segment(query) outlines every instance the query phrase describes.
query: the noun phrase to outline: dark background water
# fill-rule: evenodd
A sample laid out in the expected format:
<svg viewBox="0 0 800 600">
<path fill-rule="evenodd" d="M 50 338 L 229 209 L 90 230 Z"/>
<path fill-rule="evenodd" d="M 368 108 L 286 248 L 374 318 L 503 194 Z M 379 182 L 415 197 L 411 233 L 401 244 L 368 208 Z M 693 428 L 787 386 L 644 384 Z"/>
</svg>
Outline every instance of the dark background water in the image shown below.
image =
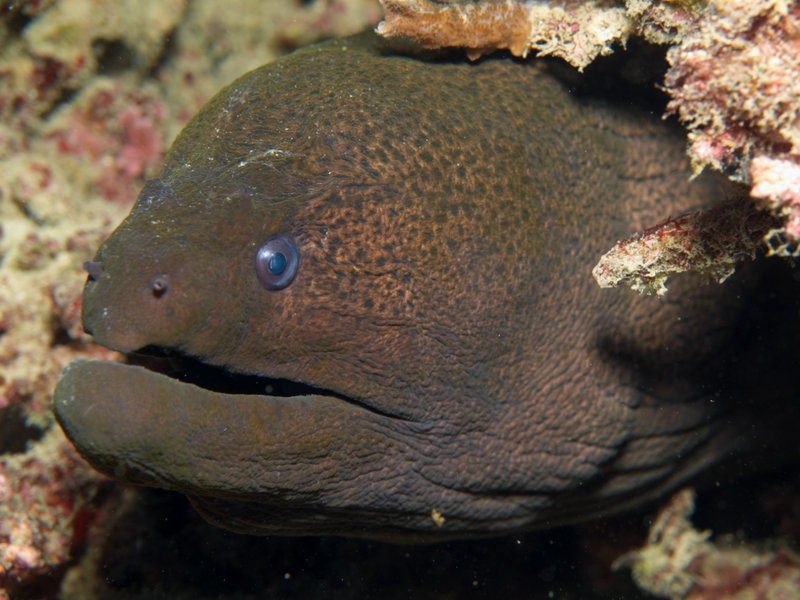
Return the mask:
<svg viewBox="0 0 800 600">
<path fill-rule="evenodd" d="M 623 553 L 643 545 L 657 507 L 576 526 L 493 539 L 465 541 L 419 546 L 395 545 L 364 540 L 336 538 L 262 538 L 231 533 L 204 523 L 181 494 L 141 489 L 111 531 L 96 561 L 97 581 L 104 582 L 96 597 L 115 599 L 166 599 L 345 598 L 414 599 L 486 598 L 633 599 L 650 597 L 636 589 L 627 570 L 612 572 L 610 564 Z M 700 492 L 694 522 L 698 529 L 711 528 L 716 534 L 733 534 L 734 544 L 780 534 L 784 541 L 800 542 L 800 479 L 794 466 L 742 479 L 731 485 L 714 485 Z"/>
</svg>

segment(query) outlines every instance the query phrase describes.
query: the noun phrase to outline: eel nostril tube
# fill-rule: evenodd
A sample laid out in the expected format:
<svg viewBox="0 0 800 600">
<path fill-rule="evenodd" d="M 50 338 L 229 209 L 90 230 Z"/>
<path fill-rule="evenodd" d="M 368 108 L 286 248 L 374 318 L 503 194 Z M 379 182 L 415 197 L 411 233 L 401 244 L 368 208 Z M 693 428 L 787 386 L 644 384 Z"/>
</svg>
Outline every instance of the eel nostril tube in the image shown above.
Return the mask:
<svg viewBox="0 0 800 600">
<path fill-rule="evenodd" d="M 86 261 L 83 265 L 83 269 L 87 272 L 90 278 L 94 280 L 98 279 L 103 272 L 103 268 L 101 262 L 90 261 Z"/>
</svg>

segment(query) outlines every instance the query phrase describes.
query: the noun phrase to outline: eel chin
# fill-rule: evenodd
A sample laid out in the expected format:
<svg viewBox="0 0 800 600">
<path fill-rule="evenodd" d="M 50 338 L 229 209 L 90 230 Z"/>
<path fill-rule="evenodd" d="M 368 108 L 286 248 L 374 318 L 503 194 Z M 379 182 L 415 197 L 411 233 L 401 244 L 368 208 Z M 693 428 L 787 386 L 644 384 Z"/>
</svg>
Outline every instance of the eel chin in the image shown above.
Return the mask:
<svg viewBox="0 0 800 600">
<path fill-rule="evenodd" d="M 290 381 L 235 374 L 182 357 L 134 359 L 172 373 L 167 374 L 139 365 L 80 359 L 72 362 L 62 373 L 54 393 L 54 413 L 63 430 L 81 455 L 97 470 L 110 477 L 132 483 L 178 490 L 188 494 L 224 496 L 259 492 L 255 476 L 243 472 L 243 466 L 257 461 L 277 469 L 285 461 L 301 459 L 313 460 L 327 450 L 314 440 L 314 432 L 326 422 L 349 422 L 371 412 L 368 408 L 337 393 Z"/>
</svg>

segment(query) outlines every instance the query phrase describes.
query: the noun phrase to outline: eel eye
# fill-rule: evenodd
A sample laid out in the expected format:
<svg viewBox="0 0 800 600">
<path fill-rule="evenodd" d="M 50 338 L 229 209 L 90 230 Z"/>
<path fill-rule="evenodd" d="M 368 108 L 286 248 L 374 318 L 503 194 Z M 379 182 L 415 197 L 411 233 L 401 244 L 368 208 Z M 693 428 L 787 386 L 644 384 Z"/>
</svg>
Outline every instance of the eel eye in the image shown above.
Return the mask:
<svg viewBox="0 0 800 600">
<path fill-rule="evenodd" d="M 284 234 L 269 239 L 260 247 L 256 255 L 256 273 L 263 286 L 269 290 L 278 290 L 287 287 L 292 281 L 296 274 L 299 261 L 299 253 L 294 239 L 290 236 Z"/>
</svg>

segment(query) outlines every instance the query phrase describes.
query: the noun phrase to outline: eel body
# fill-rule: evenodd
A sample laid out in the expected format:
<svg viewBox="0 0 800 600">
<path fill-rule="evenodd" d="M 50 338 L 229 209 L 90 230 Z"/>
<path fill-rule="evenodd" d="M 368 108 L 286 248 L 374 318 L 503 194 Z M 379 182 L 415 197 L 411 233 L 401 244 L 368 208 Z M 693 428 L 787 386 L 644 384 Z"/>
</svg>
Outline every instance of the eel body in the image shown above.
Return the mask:
<svg viewBox="0 0 800 600">
<path fill-rule="evenodd" d="M 206 518 L 229 529 L 259 534 L 327 534 L 432 540 L 552 526 L 625 509 L 673 487 L 732 448 L 736 440 L 726 415 L 737 400 L 721 360 L 743 300 L 725 287 L 678 288 L 664 301 L 596 287 L 590 267 L 610 244 L 649 224 L 719 198 L 722 189 L 709 179 L 690 183 L 681 139 L 651 116 L 576 98 L 543 67 L 507 60 L 486 60 L 473 64 L 389 54 L 373 38 L 354 38 L 309 47 L 247 74 L 220 92 L 186 127 L 172 146 L 159 178 L 146 184 L 131 212 L 90 262 L 83 306 L 84 326 L 100 344 L 128 353 L 161 354 L 164 373 L 135 365 L 78 360 L 66 369 L 55 391 L 56 418 L 81 454 L 98 470 L 122 481 L 183 491 Z"/>
</svg>

